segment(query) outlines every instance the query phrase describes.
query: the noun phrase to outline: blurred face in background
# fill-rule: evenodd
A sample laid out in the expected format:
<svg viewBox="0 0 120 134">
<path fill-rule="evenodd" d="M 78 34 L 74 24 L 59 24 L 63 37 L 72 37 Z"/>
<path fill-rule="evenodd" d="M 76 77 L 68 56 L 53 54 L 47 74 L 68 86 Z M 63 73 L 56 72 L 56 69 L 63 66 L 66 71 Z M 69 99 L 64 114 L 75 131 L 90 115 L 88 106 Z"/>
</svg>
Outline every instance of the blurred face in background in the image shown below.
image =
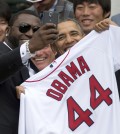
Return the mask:
<svg viewBox="0 0 120 134">
<path fill-rule="evenodd" d="M 64 52 L 69 49 L 74 45 L 81 39 L 85 36 L 84 35 L 79 25 L 79 24 L 76 23 L 76 22 L 69 20 L 64 22 L 59 23 L 57 27 L 59 34 L 58 40 L 56 42 L 57 47 Z"/>
<path fill-rule="evenodd" d="M 107 17 L 109 13 L 104 14 L 103 10 L 100 4 L 99 3 L 95 3 L 83 2 L 82 4 L 78 4 L 76 7 L 75 12 L 75 16 L 78 21 L 83 29 L 84 33 L 87 34 L 92 30 L 94 29 L 95 24 L 101 21 Z"/>
<path fill-rule="evenodd" d="M 9 35 L 14 37 L 19 40 L 19 44 L 22 44 L 26 41 L 31 39 L 35 31 L 36 32 L 38 30 L 41 25 L 40 19 L 37 17 L 33 15 L 29 14 L 20 14 L 19 16 L 15 21 L 11 28 L 10 33 Z"/>
<path fill-rule="evenodd" d="M 0 40 L 1 42 L 4 41 L 5 38 L 8 33 L 9 30 L 8 23 L 4 18 L 0 17 Z"/>
<path fill-rule="evenodd" d="M 48 45 L 48 46 L 40 50 L 35 52 L 36 54 L 36 56 L 32 58 L 31 59 L 31 60 L 39 70 L 42 70 L 43 69 L 55 60 L 55 57 L 57 53 L 56 51 L 52 50 L 50 45 Z"/>
<path fill-rule="evenodd" d="M 55 0 L 44 0 L 37 2 L 33 3 L 34 7 L 37 9 L 38 13 L 42 11 L 49 10 L 54 4 Z"/>
</svg>

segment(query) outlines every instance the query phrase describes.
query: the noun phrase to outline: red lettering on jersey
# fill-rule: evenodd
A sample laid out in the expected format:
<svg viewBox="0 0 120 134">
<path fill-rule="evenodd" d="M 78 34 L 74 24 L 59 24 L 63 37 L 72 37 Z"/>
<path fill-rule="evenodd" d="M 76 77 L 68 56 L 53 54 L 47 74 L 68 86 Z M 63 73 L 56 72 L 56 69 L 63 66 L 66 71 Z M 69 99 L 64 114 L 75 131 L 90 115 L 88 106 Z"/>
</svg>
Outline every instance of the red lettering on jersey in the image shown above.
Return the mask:
<svg viewBox="0 0 120 134">
<path fill-rule="evenodd" d="M 73 131 L 78 127 L 84 122 L 89 126 L 90 126 L 94 123 L 92 119 L 91 120 L 90 115 L 93 113 L 88 109 L 84 111 L 82 109 L 72 97 L 71 95 L 67 100 L 68 114 L 68 118 L 69 128 Z M 75 111 L 78 115 L 78 117 L 76 120 L 75 115 Z"/>
<path fill-rule="evenodd" d="M 112 100 L 110 96 L 112 93 L 112 92 L 109 88 L 105 89 L 104 89 L 95 77 L 93 74 L 90 78 L 90 91 L 91 93 L 90 104 L 93 109 L 96 109 L 103 101 L 106 102 L 106 103 L 108 106 L 112 104 Z M 96 90 L 99 94 L 99 96 L 96 96 Z"/>
<path fill-rule="evenodd" d="M 53 98 L 54 99 L 58 100 L 56 101 L 61 101 L 61 100 L 63 96 L 62 94 L 52 89 L 48 89 L 46 95 Z"/>
<path fill-rule="evenodd" d="M 62 71 L 58 74 L 58 75 L 68 87 L 70 86 L 70 82 L 72 82 L 73 84 L 74 80 L 73 79 Z"/>
<path fill-rule="evenodd" d="M 59 91 L 64 94 L 68 88 L 67 86 L 63 84 L 59 81 L 58 80 L 54 80 L 51 85 L 53 87 Z"/>
<path fill-rule="evenodd" d="M 83 57 L 84 56 L 81 56 L 77 58 L 77 60 L 79 64 L 80 68 L 82 72 L 83 75 L 85 72 L 85 68 L 86 70 L 86 71 L 90 71 L 89 67 Z"/>
<path fill-rule="evenodd" d="M 66 68 L 65 72 L 66 71 L 71 75 L 69 75 L 66 73 L 62 71 L 58 74 L 59 78 L 62 78 L 60 79 L 64 82 L 63 83 L 57 80 L 57 79 L 53 81 L 51 85 L 54 89 L 47 89 L 50 91 L 47 91 L 47 95 L 55 99 L 60 101 L 65 93 L 71 85 L 71 83 L 73 83 L 78 77 L 79 75 L 79 77 L 83 74 L 88 71 L 90 71 L 89 67 L 83 57 L 84 56 L 81 56 L 77 58 L 78 64 L 80 68 L 77 67 L 74 62 L 71 62 L 69 66 L 68 64 L 65 68 Z"/>
<path fill-rule="evenodd" d="M 73 62 L 71 62 L 69 67 L 67 64 L 66 68 L 68 71 L 76 81 L 77 77 L 76 75 L 81 76 L 81 73 Z"/>
</svg>

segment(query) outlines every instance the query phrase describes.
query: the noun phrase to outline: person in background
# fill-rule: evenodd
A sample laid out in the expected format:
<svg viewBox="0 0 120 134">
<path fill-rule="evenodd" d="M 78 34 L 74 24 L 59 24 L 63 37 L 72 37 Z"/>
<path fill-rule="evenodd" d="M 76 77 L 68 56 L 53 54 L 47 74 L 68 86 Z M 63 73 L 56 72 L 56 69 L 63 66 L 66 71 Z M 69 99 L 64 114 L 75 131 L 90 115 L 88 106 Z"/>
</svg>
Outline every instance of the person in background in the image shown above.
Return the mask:
<svg viewBox="0 0 120 134">
<path fill-rule="evenodd" d="M 109 18 L 111 11 L 111 1 L 109 0 L 104 0 L 106 1 L 102 0 L 75 0 L 73 5 L 75 18 L 77 19 L 85 34 L 87 34 L 92 31 L 97 23 L 107 18 Z"/>
<path fill-rule="evenodd" d="M 33 11 L 29 11 L 25 10 L 17 13 L 11 18 L 10 23 L 11 30 L 8 36 L 8 40 L 3 43 L 0 43 L 0 133 L 3 134 L 17 134 L 18 132 L 18 127 L 19 107 L 19 101 L 17 98 L 16 92 L 16 88 L 15 87 L 19 85 L 23 82 L 28 78 L 30 77 L 31 73 L 34 74 L 32 71 L 36 72 L 35 68 L 32 67 L 34 66 L 30 66 L 31 70 L 28 70 L 28 60 L 34 55 L 33 53 L 47 46 L 55 41 L 57 37 L 57 33 L 56 26 L 53 24 L 47 24 L 43 26 L 42 26 L 39 18 Z M 49 58 L 50 54 L 48 56 L 47 54 L 39 60 L 43 60 Z M 34 60 L 37 62 L 38 59 Z M 26 42 L 23 44 L 21 43 Z M 38 67 L 37 70 L 38 72 Z"/>
<path fill-rule="evenodd" d="M 75 17 L 73 15 L 73 5 L 70 1 L 66 0 L 25 0 L 31 3 L 33 3 L 33 5 L 29 8 L 26 10 L 31 10 L 36 12 L 40 17 L 41 20 L 43 16 L 43 12 L 46 11 L 54 12 L 55 10 L 59 15 L 59 20 L 62 20 L 66 18 L 71 18 Z"/>
<path fill-rule="evenodd" d="M 118 14 L 117 14 L 111 17 L 111 20 L 116 23 L 116 24 L 120 26 L 120 13 Z"/>
<path fill-rule="evenodd" d="M 9 31 L 9 27 L 8 24 L 11 17 L 11 11 L 9 5 L 4 1 L 0 1 L 0 42 L 4 41 L 5 37 L 7 36 Z"/>
</svg>

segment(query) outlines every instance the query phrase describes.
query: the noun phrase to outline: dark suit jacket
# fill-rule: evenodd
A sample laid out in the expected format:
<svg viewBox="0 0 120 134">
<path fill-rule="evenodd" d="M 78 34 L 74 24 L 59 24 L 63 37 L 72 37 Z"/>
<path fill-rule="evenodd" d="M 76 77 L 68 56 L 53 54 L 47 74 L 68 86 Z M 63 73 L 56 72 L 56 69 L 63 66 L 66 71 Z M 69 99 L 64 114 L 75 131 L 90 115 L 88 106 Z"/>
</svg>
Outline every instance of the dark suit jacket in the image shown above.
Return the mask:
<svg viewBox="0 0 120 134">
<path fill-rule="evenodd" d="M 19 47 L 11 51 L 9 48 L 2 43 L 0 43 L 0 134 L 17 134 L 18 123 L 19 113 L 19 101 L 16 96 L 16 92 L 15 87 L 19 85 L 26 80 L 29 76 L 28 70 L 22 63 L 20 56 L 20 49 Z"/>
<path fill-rule="evenodd" d="M 120 97 L 120 70 L 119 70 L 115 73 L 116 77 L 117 83 L 119 95 L 119 99 Z"/>
</svg>

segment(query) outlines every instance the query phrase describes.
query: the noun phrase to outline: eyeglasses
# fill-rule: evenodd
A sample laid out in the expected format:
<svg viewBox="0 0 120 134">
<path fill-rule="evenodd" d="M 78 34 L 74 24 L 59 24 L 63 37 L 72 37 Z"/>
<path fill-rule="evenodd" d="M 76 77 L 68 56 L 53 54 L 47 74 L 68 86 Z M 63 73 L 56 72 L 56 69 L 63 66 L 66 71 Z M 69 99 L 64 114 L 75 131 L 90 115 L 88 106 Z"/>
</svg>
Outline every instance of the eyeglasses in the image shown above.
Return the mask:
<svg viewBox="0 0 120 134">
<path fill-rule="evenodd" d="M 18 26 L 16 27 L 18 27 L 20 32 L 22 33 L 26 33 L 27 32 L 32 28 L 33 32 L 35 32 L 41 27 L 37 26 L 30 26 L 32 25 L 25 23 L 23 23 Z"/>
</svg>

